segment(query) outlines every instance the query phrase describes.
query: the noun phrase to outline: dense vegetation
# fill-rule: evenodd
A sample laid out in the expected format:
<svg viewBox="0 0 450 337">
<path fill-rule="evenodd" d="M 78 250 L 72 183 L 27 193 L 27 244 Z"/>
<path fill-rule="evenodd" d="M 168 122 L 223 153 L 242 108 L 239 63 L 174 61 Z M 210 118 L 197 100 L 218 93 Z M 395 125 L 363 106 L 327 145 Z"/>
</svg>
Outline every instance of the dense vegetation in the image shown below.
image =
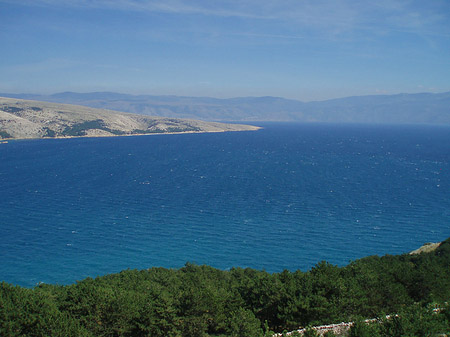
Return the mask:
<svg viewBox="0 0 450 337">
<path fill-rule="evenodd" d="M 305 326 L 353 320 L 357 322 L 350 332 L 350 336 L 432 336 L 437 333 L 450 333 L 450 316 L 447 302 L 450 298 L 450 239 L 446 239 L 434 252 L 416 255 L 384 256 L 372 256 L 355 261 L 344 267 L 338 267 L 325 262 L 319 263 L 308 272 L 286 271 L 272 274 L 251 269 L 234 268 L 228 271 L 217 270 L 211 267 L 188 264 L 179 270 L 156 268 L 141 271 L 128 270 L 94 279 L 88 278 L 73 285 L 63 286 L 41 284 L 32 289 L 24 288 L 4 283 L 0 283 L 0 336 L 249 336 L 268 336 L 273 331 L 293 330 Z M 398 314 L 389 320 L 384 319 L 368 325 L 359 321 L 357 317 L 385 317 L 385 313 Z M 438 304 L 442 309 L 433 312 L 430 307 Z M 306 335 L 313 336 L 315 332 L 311 331 Z"/>
<path fill-rule="evenodd" d="M 55 131 L 50 129 L 47 127 L 46 127 L 43 129 L 44 131 L 43 137 L 56 137 L 56 133 Z"/>
<path fill-rule="evenodd" d="M 68 126 L 62 131 L 62 135 L 65 136 L 73 136 L 77 137 L 80 136 L 84 136 L 86 135 L 86 131 L 92 129 L 98 129 L 110 132 L 119 135 L 124 133 L 124 132 L 117 130 L 112 130 L 106 127 L 104 122 L 100 119 L 88 121 L 83 122 L 74 124 L 72 126 Z"/>
<path fill-rule="evenodd" d="M 20 108 L 12 106 L 4 106 L 0 109 L 6 112 L 10 112 L 15 113 L 22 111 L 23 111 L 23 108 Z"/>
<path fill-rule="evenodd" d="M 3 130 L 0 130 L 0 139 L 5 139 L 12 138 L 12 136 L 7 132 Z"/>
</svg>

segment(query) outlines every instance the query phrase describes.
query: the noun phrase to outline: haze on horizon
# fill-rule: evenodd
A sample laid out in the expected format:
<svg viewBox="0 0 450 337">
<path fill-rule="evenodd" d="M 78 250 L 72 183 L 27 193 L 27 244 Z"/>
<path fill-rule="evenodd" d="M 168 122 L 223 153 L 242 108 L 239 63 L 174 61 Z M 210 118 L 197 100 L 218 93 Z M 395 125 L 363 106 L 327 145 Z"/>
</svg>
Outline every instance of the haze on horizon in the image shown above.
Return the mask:
<svg viewBox="0 0 450 337">
<path fill-rule="evenodd" d="M 93 91 L 110 91 L 137 94 L 226 97 L 247 96 L 277 96 L 305 101 L 360 95 L 450 91 L 450 2 L 446 0 L 412 1 L 383 0 L 377 1 L 327 1 L 225 0 L 217 1 L 195 0 L 188 1 L 178 0 L 0 0 L 0 92 L 45 94 L 66 91 L 88 92 Z"/>
</svg>

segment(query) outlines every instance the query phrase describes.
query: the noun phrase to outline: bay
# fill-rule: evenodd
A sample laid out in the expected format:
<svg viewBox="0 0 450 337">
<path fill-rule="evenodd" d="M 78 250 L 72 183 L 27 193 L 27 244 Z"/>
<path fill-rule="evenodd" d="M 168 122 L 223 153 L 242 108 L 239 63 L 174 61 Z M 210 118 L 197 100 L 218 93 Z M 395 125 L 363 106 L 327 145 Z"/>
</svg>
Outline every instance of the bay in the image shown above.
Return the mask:
<svg viewBox="0 0 450 337">
<path fill-rule="evenodd" d="M 250 267 L 274 272 L 300 269 L 306 271 L 323 259 L 340 266 L 367 255 L 397 254 L 411 251 L 426 242 L 438 242 L 450 236 L 450 128 L 433 126 L 391 126 L 255 123 L 264 127 L 261 131 L 205 134 L 190 134 L 100 138 L 56 139 L 13 141 L 0 145 L 0 263 L 0 280 L 29 287 L 41 282 L 65 284 L 130 268 L 142 269 L 157 266 L 177 268 L 188 262 L 210 265 L 217 268 Z"/>
</svg>

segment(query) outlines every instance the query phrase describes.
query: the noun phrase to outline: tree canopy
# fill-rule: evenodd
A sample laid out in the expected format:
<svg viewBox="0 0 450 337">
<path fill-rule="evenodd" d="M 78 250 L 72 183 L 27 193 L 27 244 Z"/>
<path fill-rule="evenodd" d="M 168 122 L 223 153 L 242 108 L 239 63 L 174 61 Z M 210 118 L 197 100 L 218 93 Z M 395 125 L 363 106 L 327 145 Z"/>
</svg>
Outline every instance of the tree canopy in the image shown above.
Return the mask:
<svg viewBox="0 0 450 337">
<path fill-rule="evenodd" d="M 356 321 L 350 336 L 424 336 L 437 333 L 450 333 L 450 314 L 447 302 L 450 298 L 450 239 L 446 239 L 435 251 L 418 255 L 372 256 L 357 260 L 344 267 L 338 267 L 326 262 L 321 262 L 307 272 L 286 270 L 280 273 L 269 273 L 248 268 L 234 268 L 228 271 L 219 270 L 205 265 L 187 264 L 181 269 L 152 268 L 145 270 L 126 270 L 93 279 L 88 278 L 71 285 L 56 285 L 40 284 L 31 289 L 12 285 L 4 282 L 0 283 L 0 336 L 263 336 L 278 332 L 294 330 L 301 327 L 347 321 Z M 371 318 L 381 317 L 376 323 L 368 325 L 361 322 L 360 317 Z M 386 313 L 399 315 L 389 320 L 384 319 Z"/>
</svg>

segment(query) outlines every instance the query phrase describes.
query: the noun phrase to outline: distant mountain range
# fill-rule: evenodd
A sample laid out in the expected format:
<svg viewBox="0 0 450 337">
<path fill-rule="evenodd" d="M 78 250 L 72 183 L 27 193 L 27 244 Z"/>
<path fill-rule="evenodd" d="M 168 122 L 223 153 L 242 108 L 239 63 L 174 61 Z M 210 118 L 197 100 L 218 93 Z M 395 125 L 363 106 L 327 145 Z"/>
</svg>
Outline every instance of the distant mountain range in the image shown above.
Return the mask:
<svg viewBox="0 0 450 337">
<path fill-rule="evenodd" d="M 450 125 L 450 92 L 436 94 L 432 93 L 359 96 L 312 102 L 305 102 L 277 97 L 246 97 L 223 99 L 204 97 L 133 95 L 108 92 L 78 93 L 68 92 L 49 95 L 15 94 L 0 94 L 0 96 L 81 105 L 85 106 L 147 115 L 180 118 L 198 119 L 206 121 L 287 121 L 310 122 L 345 123 L 418 124 L 429 124 Z"/>
</svg>

